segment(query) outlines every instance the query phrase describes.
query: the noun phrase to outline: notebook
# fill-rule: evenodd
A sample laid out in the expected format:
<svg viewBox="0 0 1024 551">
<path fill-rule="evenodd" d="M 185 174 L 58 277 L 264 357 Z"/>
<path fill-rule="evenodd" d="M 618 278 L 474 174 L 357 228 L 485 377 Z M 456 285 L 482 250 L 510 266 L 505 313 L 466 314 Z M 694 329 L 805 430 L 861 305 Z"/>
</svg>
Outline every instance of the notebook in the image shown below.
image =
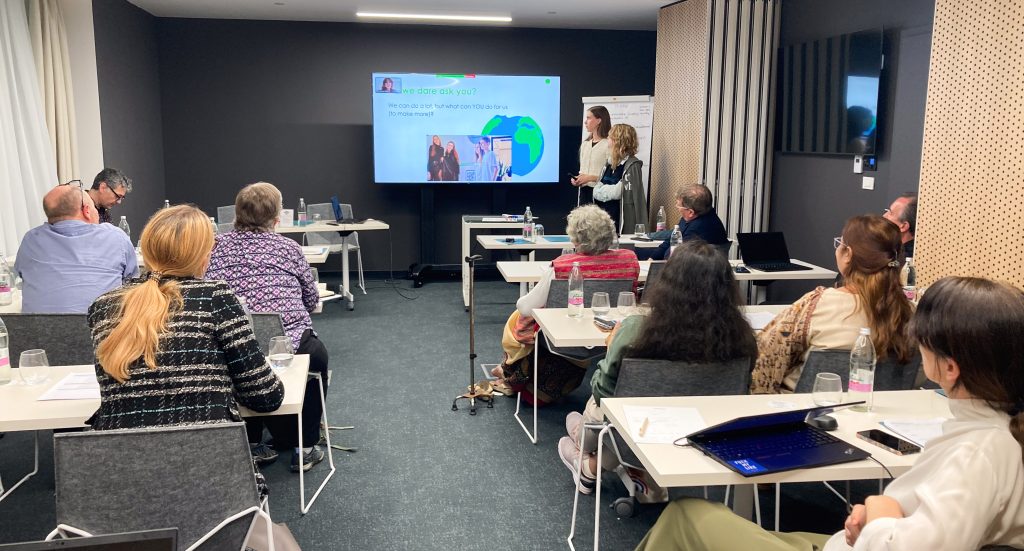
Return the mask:
<svg viewBox="0 0 1024 551">
<path fill-rule="evenodd" d="M 837 405 L 742 417 L 725 422 L 691 434 L 686 437 L 690 444 L 728 468 L 745 477 L 755 476 L 797 469 L 844 463 L 869 458 L 870 454 L 807 423 L 807 420 L 865 402 L 853 402 Z"/>
<path fill-rule="evenodd" d="M 782 232 L 760 232 L 758 233 L 737 233 L 736 235 L 744 265 L 749 268 L 769 272 L 787 271 L 810 270 L 810 267 L 792 263 Z"/>
</svg>

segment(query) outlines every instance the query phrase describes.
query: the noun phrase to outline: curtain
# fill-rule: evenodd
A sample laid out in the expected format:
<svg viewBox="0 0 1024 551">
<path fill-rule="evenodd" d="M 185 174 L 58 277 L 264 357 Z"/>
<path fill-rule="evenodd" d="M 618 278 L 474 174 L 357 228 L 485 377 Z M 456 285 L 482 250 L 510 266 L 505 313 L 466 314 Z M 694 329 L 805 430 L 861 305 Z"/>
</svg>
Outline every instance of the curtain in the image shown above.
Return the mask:
<svg viewBox="0 0 1024 551">
<path fill-rule="evenodd" d="M 79 177 L 75 121 L 75 113 L 66 28 L 58 0 L 27 0 L 29 28 L 35 62 L 51 146 L 55 154 L 58 178 L 62 183 Z"/>
<path fill-rule="evenodd" d="M 56 164 L 49 140 L 32 50 L 25 3 L 19 0 L 0 0 L 0 251 L 6 254 L 13 254 L 25 232 L 46 220 L 41 206 L 42 196 L 57 183 Z"/>
</svg>

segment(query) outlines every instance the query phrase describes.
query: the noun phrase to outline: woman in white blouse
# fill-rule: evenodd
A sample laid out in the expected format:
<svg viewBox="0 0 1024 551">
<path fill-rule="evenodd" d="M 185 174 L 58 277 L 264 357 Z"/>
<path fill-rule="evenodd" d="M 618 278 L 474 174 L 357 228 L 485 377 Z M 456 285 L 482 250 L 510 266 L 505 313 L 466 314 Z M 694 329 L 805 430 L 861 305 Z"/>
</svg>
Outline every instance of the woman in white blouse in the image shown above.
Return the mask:
<svg viewBox="0 0 1024 551">
<path fill-rule="evenodd" d="M 580 166 L 578 175 L 571 179 L 571 183 L 578 188 L 578 197 L 577 206 L 591 203 L 593 199 L 593 188 L 601 178 L 609 158 L 609 145 L 607 139 L 611 126 L 611 118 L 607 109 L 603 106 L 594 106 L 586 110 L 584 124 L 589 135 L 581 144 L 579 154 Z"/>
<path fill-rule="evenodd" d="M 770 532 L 733 514 L 721 504 L 686 498 L 669 505 L 637 550 L 704 550 L 749 549 L 788 551 L 818 549 L 826 551 L 975 550 L 990 545 L 1024 548 L 1024 466 L 1021 459 L 1024 440 L 1024 292 L 1008 284 L 977 278 L 947 277 L 928 288 L 911 323 L 911 333 L 920 345 L 925 375 L 945 390 L 953 417 L 942 425 L 942 435 L 930 440 L 912 468 L 889 485 L 883 495 L 868 497 L 864 504 L 855 506 L 845 523 L 844 530 L 833 535 Z"/>
</svg>

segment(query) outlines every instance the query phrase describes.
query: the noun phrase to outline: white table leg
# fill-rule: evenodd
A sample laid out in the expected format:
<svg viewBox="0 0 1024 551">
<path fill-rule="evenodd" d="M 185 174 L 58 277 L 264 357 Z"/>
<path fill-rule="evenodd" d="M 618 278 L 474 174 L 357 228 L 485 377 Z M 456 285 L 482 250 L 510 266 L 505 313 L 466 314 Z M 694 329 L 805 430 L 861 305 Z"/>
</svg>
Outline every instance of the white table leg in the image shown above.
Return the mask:
<svg viewBox="0 0 1024 551">
<path fill-rule="evenodd" d="M 4 492 L 2 486 L 0 486 L 0 501 L 2 501 L 8 497 L 15 490 L 22 484 L 37 473 L 39 468 L 39 442 L 38 431 L 34 431 L 34 465 L 33 470 L 22 478 L 16 483 L 5 491 Z"/>
<path fill-rule="evenodd" d="M 298 428 L 299 450 L 299 460 L 300 464 L 299 471 L 300 493 L 300 510 L 303 515 L 307 513 L 328 482 L 334 476 L 336 469 L 333 460 L 333 453 L 330 441 L 330 432 L 329 428 L 325 431 L 325 435 L 327 447 L 327 453 L 330 469 L 328 473 L 308 503 L 305 502 L 304 496 L 305 492 L 304 479 L 304 472 L 302 465 L 304 459 L 303 454 L 302 413 L 296 415 Z M 322 413 L 321 420 L 324 427 L 331 427 L 326 416 L 326 410 L 325 395 L 321 375 L 314 373 L 309 375 L 317 379 L 319 390 L 319 396 L 322 407 Z"/>
<path fill-rule="evenodd" d="M 342 246 L 343 279 L 342 284 L 341 293 L 344 298 L 348 300 L 348 310 L 354 310 L 354 296 L 350 291 L 349 258 L 350 249 L 347 240 L 344 240 Z"/>
<path fill-rule="evenodd" d="M 519 416 L 521 401 L 521 393 L 517 393 L 517 398 L 516 409 L 514 413 L 515 418 L 529 438 L 533 444 L 536 444 L 538 439 L 537 418 L 538 408 L 537 404 L 538 386 L 538 377 L 537 373 L 538 359 L 538 347 L 542 336 L 539 330 L 535 336 L 535 341 L 533 357 L 534 362 L 532 374 L 534 403 L 533 408 L 533 431 L 532 435 L 522 420 Z"/>
</svg>

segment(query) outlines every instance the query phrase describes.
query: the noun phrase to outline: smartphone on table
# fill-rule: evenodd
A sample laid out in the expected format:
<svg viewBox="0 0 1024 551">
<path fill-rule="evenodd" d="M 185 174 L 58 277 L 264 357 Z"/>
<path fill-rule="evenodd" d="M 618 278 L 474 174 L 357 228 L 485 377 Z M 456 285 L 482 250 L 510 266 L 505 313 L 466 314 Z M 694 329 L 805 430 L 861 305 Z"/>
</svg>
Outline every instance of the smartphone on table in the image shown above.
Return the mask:
<svg viewBox="0 0 1024 551">
<path fill-rule="evenodd" d="M 891 434 L 878 429 L 871 429 L 857 432 L 857 436 L 861 439 L 869 442 L 885 449 L 894 454 L 902 456 L 920 452 L 922 448 L 915 444 Z"/>
</svg>

